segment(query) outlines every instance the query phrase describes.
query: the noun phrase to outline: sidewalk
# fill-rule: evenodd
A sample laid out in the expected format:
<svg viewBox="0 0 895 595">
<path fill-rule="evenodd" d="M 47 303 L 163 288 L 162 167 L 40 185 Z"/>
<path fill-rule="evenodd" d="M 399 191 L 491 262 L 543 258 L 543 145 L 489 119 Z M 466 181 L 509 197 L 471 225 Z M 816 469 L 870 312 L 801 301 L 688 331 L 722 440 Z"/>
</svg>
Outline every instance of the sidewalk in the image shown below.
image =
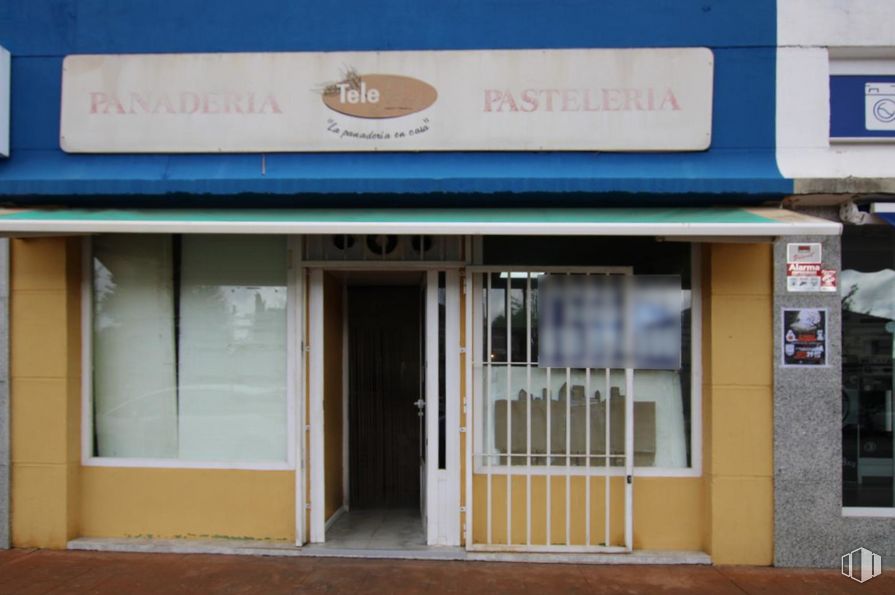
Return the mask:
<svg viewBox="0 0 895 595">
<path fill-rule="evenodd" d="M 272 594 L 281 593 L 452 593 L 497 595 L 503 593 L 653 593 L 758 594 L 895 593 L 895 570 L 861 584 L 844 577 L 836 570 L 795 570 L 740 567 L 683 566 L 605 566 L 587 565 L 369 560 L 331 558 L 282 558 L 214 555 L 131 554 L 39 550 L 0 550 L 0 594 L 91 593 L 137 594 L 202 593 Z"/>
</svg>

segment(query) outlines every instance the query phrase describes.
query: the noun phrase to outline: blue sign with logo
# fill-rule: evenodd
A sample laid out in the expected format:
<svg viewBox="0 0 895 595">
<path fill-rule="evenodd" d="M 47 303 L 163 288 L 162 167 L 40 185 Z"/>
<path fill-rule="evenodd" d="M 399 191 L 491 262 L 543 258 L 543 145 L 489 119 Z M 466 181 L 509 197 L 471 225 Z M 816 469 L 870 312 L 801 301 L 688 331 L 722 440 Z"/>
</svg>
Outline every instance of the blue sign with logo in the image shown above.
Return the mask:
<svg viewBox="0 0 895 595">
<path fill-rule="evenodd" d="M 895 139 L 895 75 L 832 75 L 830 79 L 830 139 L 861 139 L 888 138 Z"/>
</svg>

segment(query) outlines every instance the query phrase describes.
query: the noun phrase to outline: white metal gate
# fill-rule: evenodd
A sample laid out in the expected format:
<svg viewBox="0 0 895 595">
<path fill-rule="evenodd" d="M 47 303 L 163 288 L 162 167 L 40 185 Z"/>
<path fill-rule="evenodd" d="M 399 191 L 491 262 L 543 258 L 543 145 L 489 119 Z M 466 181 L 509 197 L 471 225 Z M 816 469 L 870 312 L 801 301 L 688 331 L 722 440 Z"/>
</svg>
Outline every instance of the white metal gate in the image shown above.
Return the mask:
<svg viewBox="0 0 895 595">
<path fill-rule="evenodd" d="M 538 281 L 544 273 L 572 275 L 632 275 L 630 267 L 539 269 L 509 267 L 491 268 L 475 267 L 472 296 L 467 311 L 472 317 L 473 350 L 469 357 L 473 366 L 474 402 L 473 468 L 467 468 L 467 482 L 485 493 L 472 496 L 479 503 L 468 520 L 467 547 L 472 550 L 591 552 L 624 552 L 633 549 L 634 395 L 633 369 L 538 368 Z M 524 506 L 524 522 L 519 523 L 519 506 Z M 554 492 L 561 493 L 565 502 L 556 502 Z M 612 492 L 618 492 L 623 483 L 622 502 Z M 538 486 L 544 486 L 542 497 L 538 497 Z M 514 496 L 514 490 L 524 492 L 524 497 Z"/>
</svg>

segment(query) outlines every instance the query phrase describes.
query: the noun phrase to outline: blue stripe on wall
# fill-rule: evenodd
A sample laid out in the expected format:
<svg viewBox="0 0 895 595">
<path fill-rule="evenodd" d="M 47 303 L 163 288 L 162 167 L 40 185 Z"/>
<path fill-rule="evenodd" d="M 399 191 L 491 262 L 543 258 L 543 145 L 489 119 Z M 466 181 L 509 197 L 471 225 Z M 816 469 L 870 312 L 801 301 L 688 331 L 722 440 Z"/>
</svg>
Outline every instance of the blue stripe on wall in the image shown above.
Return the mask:
<svg viewBox="0 0 895 595">
<path fill-rule="evenodd" d="M 373 2 L 366 0 L 217 0 L 213 2 L 198 0 L 34 0 L 0 3 L 0 42 L 13 52 L 12 158 L 0 164 L 0 194 L 77 194 L 256 193 L 595 192 L 784 194 L 792 191 L 792 182 L 781 177 L 775 159 L 776 2 L 772 1 L 693 0 L 552 0 L 396 0 Z M 58 149 L 61 58 L 70 53 L 444 49 L 608 47 L 656 47 L 705 45 L 714 49 L 716 65 L 712 148 L 708 152 L 687 154 L 640 154 L 532 153 L 268 155 L 265 175 L 261 175 L 260 155 L 151 156 L 147 155 L 66 155 Z"/>
<path fill-rule="evenodd" d="M 17 55 L 61 55 L 72 53 L 185 52 L 230 51 L 298 51 L 525 48 L 706 46 L 713 47 L 741 47 L 774 46 L 776 42 L 776 2 L 766 0 L 609 0 L 243 0 L 31 0 L 0 3 L 0 42 Z"/>
</svg>

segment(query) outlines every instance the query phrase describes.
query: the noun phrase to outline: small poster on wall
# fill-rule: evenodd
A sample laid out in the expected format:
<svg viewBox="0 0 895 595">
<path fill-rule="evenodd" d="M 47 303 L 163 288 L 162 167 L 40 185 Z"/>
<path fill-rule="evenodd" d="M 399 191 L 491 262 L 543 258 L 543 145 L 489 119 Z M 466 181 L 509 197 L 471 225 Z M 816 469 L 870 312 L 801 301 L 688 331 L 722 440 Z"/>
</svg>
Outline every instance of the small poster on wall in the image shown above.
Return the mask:
<svg viewBox="0 0 895 595">
<path fill-rule="evenodd" d="M 827 366 L 827 310 L 816 308 L 783 308 L 782 313 L 782 323 L 783 367 L 791 367 Z"/>
<path fill-rule="evenodd" d="M 822 245 L 818 243 L 788 243 L 787 248 L 787 265 L 786 280 L 787 292 L 837 292 L 837 274 L 835 269 L 822 269 Z"/>
</svg>

